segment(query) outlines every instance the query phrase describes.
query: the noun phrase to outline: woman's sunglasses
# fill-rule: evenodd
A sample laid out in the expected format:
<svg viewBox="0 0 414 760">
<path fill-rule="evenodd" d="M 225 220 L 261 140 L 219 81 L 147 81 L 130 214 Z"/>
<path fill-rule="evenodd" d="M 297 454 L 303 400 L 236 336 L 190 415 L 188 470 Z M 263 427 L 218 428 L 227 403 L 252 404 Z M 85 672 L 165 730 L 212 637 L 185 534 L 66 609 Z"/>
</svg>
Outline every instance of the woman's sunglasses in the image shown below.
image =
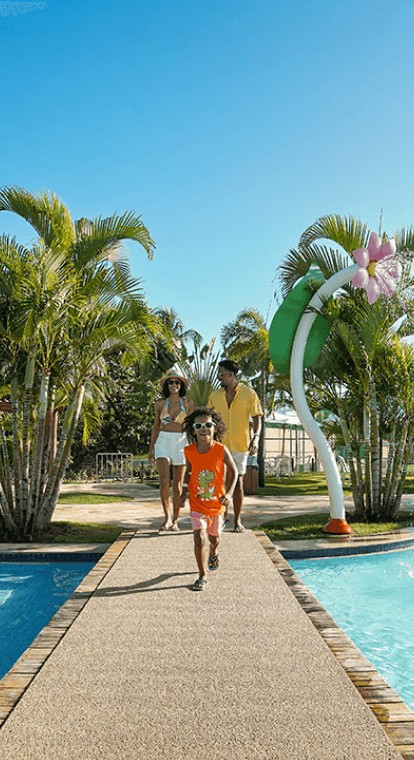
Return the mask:
<svg viewBox="0 0 414 760">
<path fill-rule="evenodd" d="M 207 421 L 209 422 L 198 423 L 200 422 L 193 424 L 193 428 L 196 430 L 199 430 L 203 428 L 212 429 L 210 428 L 215 427 L 215 423 L 211 421 Z"/>
<path fill-rule="evenodd" d="M 181 385 L 181 381 L 169 380 L 168 383 L 168 385 Z"/>
</svg>

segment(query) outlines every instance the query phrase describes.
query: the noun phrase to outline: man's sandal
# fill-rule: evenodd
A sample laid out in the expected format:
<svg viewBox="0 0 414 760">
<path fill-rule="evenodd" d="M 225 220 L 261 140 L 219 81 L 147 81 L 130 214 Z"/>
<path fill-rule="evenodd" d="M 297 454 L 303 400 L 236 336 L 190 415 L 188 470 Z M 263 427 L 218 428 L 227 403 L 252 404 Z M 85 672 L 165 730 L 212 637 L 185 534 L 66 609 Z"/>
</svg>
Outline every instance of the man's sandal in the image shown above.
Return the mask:
<svg viewBox="0 0 414 760">
<path fill-rule="evenodd" d="M 219 556 L 217 553 L 216 556 L 212 557 L 213 556 L 209 555 L 208 564 L 209 570 L 212 571 L 218 569 L 219 563 Z"/>
<path fill-rule="evenodd" d="M 205 578 L 200 578 L 199 576 L 192 586 L 193 591 L 194 590 L 199 591 L 205 590 L 204 589 L 207 584 L 207 579 Z"/>
</svg>

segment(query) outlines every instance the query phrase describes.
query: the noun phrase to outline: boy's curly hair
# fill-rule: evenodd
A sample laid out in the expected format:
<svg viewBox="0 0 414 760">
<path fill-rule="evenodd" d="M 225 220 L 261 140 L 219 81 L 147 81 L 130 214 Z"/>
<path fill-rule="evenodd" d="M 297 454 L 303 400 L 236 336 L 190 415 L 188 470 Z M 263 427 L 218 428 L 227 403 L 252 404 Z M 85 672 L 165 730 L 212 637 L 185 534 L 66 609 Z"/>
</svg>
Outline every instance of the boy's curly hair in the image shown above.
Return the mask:
<svg viewBox="0 0 414 760">
<path fill-rule="evenodd" d="M 214 433 L 214 440 L 221 441 L 227 428 L 222 418 L 222 415 L 214 410 L 215 409 L 204 406 L 197 408 L 190 414 L 185 417 L 183 424 L 183 430 L 191 444 L 192 443 L 198 442 L 193 429 L 193 425 L 197 417 L 202 416 L 209 416 L 215 424 Z"/>
</svg>

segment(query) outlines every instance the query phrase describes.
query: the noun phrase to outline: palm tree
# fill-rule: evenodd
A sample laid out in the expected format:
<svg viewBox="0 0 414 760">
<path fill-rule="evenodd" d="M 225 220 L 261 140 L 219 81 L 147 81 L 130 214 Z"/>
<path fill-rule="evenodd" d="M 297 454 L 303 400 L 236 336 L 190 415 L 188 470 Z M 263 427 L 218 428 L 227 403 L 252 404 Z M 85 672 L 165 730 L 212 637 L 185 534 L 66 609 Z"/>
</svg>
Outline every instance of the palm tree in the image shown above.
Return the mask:
<svg viewBox="0 0 414 760">
<path fill-rule="evenodd" d="M 6 430 L 2 429 L 3 459 L 0 474 L 0 527 L 5 535 L 31 535 L 47 526 L 53 514 L 85 394 L 96 389 L 105 370 L 105 354 L 115 348 L 122 348 L 125 361 L 146 360 L 153 340 L 159 330 L 158 323 L 145 304 L 139 281 L 131 277 L 129 267 L 121 246 L 122 240 L 128 238 L 140 243 L 151 259 L 154 244 L 139 217 L 130 212 L 105 219 L 72 221 L 68 210 L 54 194 L 33 195 L 21 188 L 7 187 L 0 190 L 0 210 L 13 211 L 30 223 L 39 237 L 36 243 L 29 251 L 17 245 L 15 240 L 4 236 L 0 243 L 0 354 L 4 385 L 8 387 L 12 405 L 12 462 L 8 456 Z M 58 447 L 49 466 L 52 424 L 56 406 L 65 410 Z M 9 486 L 13 478 L 14 490 Z"/>
<path fill-rule="evenodd" d="M 311 367 L 316 381 L 308 380 L 308 391 L 314 394 L 314 407 L 326 402 L 327 392 L 321 394 L 321 388 L 330 389 L 331 410 L 336 414 L 340 423 L 348 455 L 355 508 L 359 517 L 373 519 L 394 514 L 401 499 L 403 482 L 412 448 L 411 410 L 405 388 L 412 388 L 413 381 L 411 349 L 402 344 L 400 335 L 412 329 L 412 307 L 411 248 L 414 242 L 413 231 L 409 229 L 396 236 L 398 256 L 403 265 L 403 276 L 396 293 L 391 300 L 380 299 L 369 308 L 365 295 L 360 291 L 345 285 L 336 301 L 326 303 L 322 311 L 333 327 L 321 358 Z M 297 250 L 291 250 L 280 268 L 282 293 L 287 293 L 312 262 L 316 262 L 327 279 L 351 263 L 350 256 L 353 250 L 366 247 L 369 235 L 368 227 L 351 217 L 343 218 L 331 215 L 320 219 L 303 233 Z M 384 482 L 381 468 L 381 449 L 384 436 L 390 441 L 390 455 Z M 398 332 L 391 332 L 394 321 L 405 314 L 410 315 Z M 341 245 L 342 250 L 332 249 L 318 243 L 325 238 Z M 393 380 L 388 376 L 391 362 L 394 369 Z M 363 443 L 363 462 L 361 458 L 361 443 Z"/>
<path fill-rule="evenodd" d="M 181 374 L 189 380 L 188 393 L 189 398 L 193 401 L 196 407 L 207 406 L 210 395 L 213 390 L 219 386 L 217 373 L 219 358 L 219 354 L 214 352 L 215 337 L 208 343 L 201 347 L 198 338 L 194 341 L 193 353 L 190 355 L 187 354 L 185 360 L 180 362 L 177 366 Z"/>
</svg>

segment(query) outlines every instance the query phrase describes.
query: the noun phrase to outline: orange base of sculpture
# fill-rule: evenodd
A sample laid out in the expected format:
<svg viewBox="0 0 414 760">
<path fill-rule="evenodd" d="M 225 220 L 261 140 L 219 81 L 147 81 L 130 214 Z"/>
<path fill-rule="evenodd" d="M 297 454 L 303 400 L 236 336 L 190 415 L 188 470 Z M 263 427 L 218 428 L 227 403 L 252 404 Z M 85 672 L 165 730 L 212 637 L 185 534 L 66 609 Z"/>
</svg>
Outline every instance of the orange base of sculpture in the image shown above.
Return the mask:
<svg viewBox="0 0 414 760">
<path fill-rule="evenodd" d="M 327 524 L 323 526 L 322 531 L 326 533 L 339 534 L 349 534 L 353 533 L 352 527 L 348 524 L 346 520 L 342 520 L 338 518 L 330 518 Z"/>
</svg>

